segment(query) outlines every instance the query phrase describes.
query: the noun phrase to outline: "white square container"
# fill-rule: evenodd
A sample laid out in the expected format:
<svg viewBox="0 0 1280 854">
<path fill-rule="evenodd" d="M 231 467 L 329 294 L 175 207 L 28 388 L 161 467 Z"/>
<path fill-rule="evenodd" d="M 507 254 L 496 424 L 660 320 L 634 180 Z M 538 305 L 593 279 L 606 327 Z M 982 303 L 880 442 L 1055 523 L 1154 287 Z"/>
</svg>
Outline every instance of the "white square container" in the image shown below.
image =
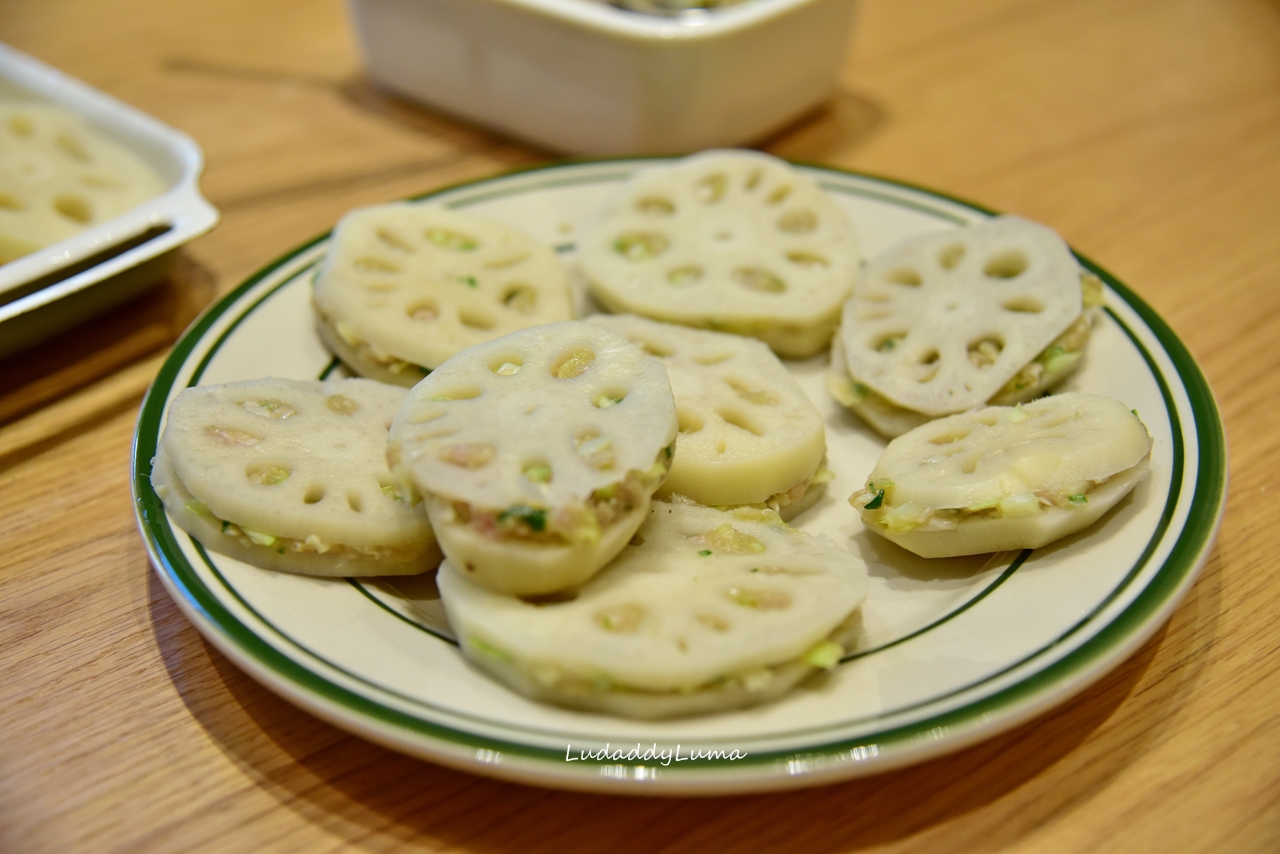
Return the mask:
<svg viewBox="0 0 1280 854">
<path fill-rule="evenodd" d="M 6 45 L 0 43 L 0 96 L 53 104 L 80 116 L 97 130 L 134 151 L 160 175 L 167 191 L 114 219 L 90 227 L 72 237 L 0 266 L 0 357 L 4 357 L 121 302 L 159 280 L 168 271 L 180 245 L 215 226 L 219 212 L 202 197 L 197 183 L 204 164 L 203 152 L 191 138 L 136 109 Z"/>
<path fill-rule="evenodd" d="M 370 76 L 388 88 L 448 112 L 564 153 L 592 155 L 676 153 L 749 143 L 783 126 L 833 94 L 850 38 L 854 0 L 754 0 L 696 15 L 668 19 L 625 11 L 594 0 L 349 0 L 350 12 Z"/>
</svg>

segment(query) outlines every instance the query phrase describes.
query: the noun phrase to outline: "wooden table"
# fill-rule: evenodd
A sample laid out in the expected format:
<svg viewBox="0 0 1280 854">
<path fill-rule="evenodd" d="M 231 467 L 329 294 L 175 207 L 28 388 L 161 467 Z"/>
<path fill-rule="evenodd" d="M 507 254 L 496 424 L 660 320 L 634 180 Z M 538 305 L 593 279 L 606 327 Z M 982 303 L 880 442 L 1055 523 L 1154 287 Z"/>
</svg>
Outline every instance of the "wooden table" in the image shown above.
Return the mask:
<svg viewBox="0 0 1280 854">
<path fill-rule="evenodd" d="M 1280 6 L 1273 0 L 972 0 L 865 0 L 835 101 L 762 145 L 772 153 L 900 178 L 1046 222 L 1133 287 L 1184 339 L 1207 373 L 1225 417 L 1231 446 L 1231 497 L 1216 548 L 1180 609 L 1132 658 L 1071 702 L 1025 726 L 949 757 L 873 778 L 781 795 L 708 799 L 638 799 L 563 793 L 491 781 L 404 757 L 327 726 L 259 686 L 203 640 L 159 585 L 132 519 L 128 461 L 138 403 L 162 352 L 196 311 L 272 258 L 327 229 L 348 207 L 404 197 L 554 156 L 387 96 L 364 77 L 339 0 L 6 0 L 0 6 L 0 38 L 193 134 L 208 155 L 204 192 L 222 212 L 222 224 L 187 247 L 175 279 L 150 298 L 0 367 L 0 851 L 432 851 L 1280 851 L 1280 577 L 1277 573 L 1280 418 Z"/>
</svg>

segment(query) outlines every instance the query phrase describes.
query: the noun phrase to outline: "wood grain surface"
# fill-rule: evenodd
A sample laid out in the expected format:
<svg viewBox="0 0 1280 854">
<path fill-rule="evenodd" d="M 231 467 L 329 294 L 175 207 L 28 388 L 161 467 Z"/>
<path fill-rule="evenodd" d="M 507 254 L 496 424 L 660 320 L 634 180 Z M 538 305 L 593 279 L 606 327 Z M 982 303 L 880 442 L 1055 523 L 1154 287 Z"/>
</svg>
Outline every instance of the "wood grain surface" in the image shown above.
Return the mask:
<svg viewBox="0 0 1280 854">
<path fill-rule="evenodd" d="M 172 280 L 134 304 L 0 364 L 0 852 L 657 851 L 1280 852 L 1280 160 L 1280 5 L 1274 0 L 863 0 L 837 97 L 820 111 L 760 144 L 775 154 L 898 178 L 1046 222 L 1136 290 L 1180 334 L 1205 370 L 1226 420 L 1231 459 L 1229 504 L 1216 546 L 1191 592 L 1164 627 L 1130 659 L 1072 701 L 1020 728 L 948 757 L 872 778 L 780 795 L 702 799 L 642 799 L 564 793 L 491 781 L 400 756 L 326 725 L 261 687 L 204 641 L 159 585 L 132 518 L 128 461 L 139 401 L 162 353 L 197 310 L 277 255 L 329 228 L 347 208 L 415 194 L 556 156 L 388 96 L 366 80 L 340 0 L 3 0 L 0 39 L 193 134 L 208 155 L 203 191 L 223 215 L 218 228 L 188 244 Z"/>
</svg>

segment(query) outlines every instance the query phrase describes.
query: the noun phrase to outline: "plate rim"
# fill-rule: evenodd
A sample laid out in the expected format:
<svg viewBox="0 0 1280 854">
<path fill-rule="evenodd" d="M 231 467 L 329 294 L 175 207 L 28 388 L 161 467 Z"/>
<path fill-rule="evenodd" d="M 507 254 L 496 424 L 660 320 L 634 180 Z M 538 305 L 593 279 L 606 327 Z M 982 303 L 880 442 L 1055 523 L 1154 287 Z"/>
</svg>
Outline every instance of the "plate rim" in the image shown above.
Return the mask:
<svg viewBox="0 0 1280 854">
<path fill-rule="evenodd" d="M 210 328 L 258 285 L 329 238 L 329 230 L 277 257 L 205 310 L 179 338 L 144 399 L 134 437 L 131 481 L 136 519 L 151 561 L 171 596 L 207 639 L 258 681 L 318 717 L 396 750 L 467 771 L 539 785 L 636 794 L 721 794 L 807 786 L 913 764 L 988 738 L 1067 700 L 1124 660 L 1162 626 L 1193 582 L 1212 548 L 1225 506 L 1227 446 L 1220 411 L 1201 369 L 1171 327 L 1131 289 L 1087 256 L 1075 253 L 1081 264 L 1096 275 L 1138 316 L 1170 361 L 1192 417 L 1197 455 L 1194 482 L 1185 517 L 1163 562 L 1134 598 L 1075 649 L 999 690 L 933 716 L 864 736 L 751 755 L 744 761 L 721 758 L 683 769 L 604 760 L 572 766 L 551 749 L 469 732 L 406 713 L 330 681 L 276 650 L 223 606 L 216 597 L 173 562 L 181 552 L 150 484 L 150 465 L 167 397 L 192 352 L 204 341 Z M 413 202 L 436 199 L 527 175 L 602 166 L 637 167 L 675 157 L 561 159 L 458 183 L 410 197 Z M 792 161 L 807 172 L 830 173 L 921 195 L 989 217 L 993 209 L 915 184 L 829 165 Z M 1171 420 L 1175 442 L 1187 437 L 1163 373 L 1130 328 L 1120 320 L 1124 333 L 1151 367 Z M 305 271 L 305 266 L 257 298 L 204 354 L 204 363 L 251 310 Z M 1148 552 L 1170 532 L 1163 515 L 1161 526 L 1148 542 Z M 1151 556 L 1145 552 L 1131 572 L 1135 575 Z M 1179 488 L 1179 472 L 1170 483 Z"/>
</svg>

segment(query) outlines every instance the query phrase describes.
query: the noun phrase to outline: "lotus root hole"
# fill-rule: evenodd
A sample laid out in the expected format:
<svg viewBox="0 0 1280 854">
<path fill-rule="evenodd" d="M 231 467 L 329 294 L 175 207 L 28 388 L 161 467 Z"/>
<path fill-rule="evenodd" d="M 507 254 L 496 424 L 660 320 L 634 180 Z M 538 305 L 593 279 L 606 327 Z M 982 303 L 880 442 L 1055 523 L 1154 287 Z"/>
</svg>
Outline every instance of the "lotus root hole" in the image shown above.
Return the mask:
<svg viewBox="0 0 1280 854">
<path fill-rule="evenodd" d="M 787 259 L 792 263 L 805 269 L 812 270 L 820 270 L 825 269 L 830 265 L 827 259 L 814 253 L 801 251 L 792 251 L 787 254 Z"/>
<path fill-rule="evenodd" d="M 490 361 L 489 368 L 493 373 L 502 376 L 510 376 L 519 372 L 523 365 L 523 357 L 518 354 L 508 353 L 496 357 Z"/>
<path fill-rule="evenodd" d="M 775 274 L 762 268 L 743 268 L 734 269 L 732 276 L 735 282 L 749 290 L 765 293 L 783 293 L 786 289 L 785 282 Z"/>
<path fill-rule="evenodd" d="M 326 488 L 320 484 L 311 484 L 308 488 L 304 496 L 304 503 L 308 505 L 318 504 L 326 496 Z"/>
<path fill-rule="evenodd" d="M 409 415 L 407 420 L 411 423 L 416 424 L 428 423 L 444 417 L 447 413 L 446 409 L 442 407 L 433 407 Z"/>
<path fill-rule="evenodd" d="M 978 463 L 982 457 L 982 453 L 971 453 L 959 460 L 959 466 L 962 472 L 966 474 L 972 474 L 976 469 Z"/>
<path fill-rule="evenodd" d="M 780 187 L 772 192 L 766 199 L 767 204 L 772 205 L 777 205 L 782 203 L 791 193 L 792 187 L 788 185 Z"/>
<path fill-rule="evenodd" d="M 736 378 L 726 378 L 725 382 L 743 400 L 756 405 L 777 405 L 778 398 L 766 390 L 754 387 Z"/>
<path fill-rule="evenodd" d="M 805 209 L 788 211 L 780 217 L 777 223 L 778 230 L 788 234 L 806 234 L 814 232 L 818 225 L 818 218 L 812 211 Z"/>
<path fill-rule="evenodd" d="M 659 358 L 666 358 L 672 356 L 674 351 L 664 345 L 659 344 L 647 339 L 632 338 L 632 343 L 647 354 Z"/>
<path fill-rule="evenodd" d="M 519 253 L 488 260 L 483 263 L 484 269 L 495 270 L 505 269 L 516 265 L 526 260 L 529 256 L 524 253 Z"/>
<path fill-rule="evenodd" d="M 664 235 L 653 232 L 632 232 L 621 235 L 615 240 L 613 245 L 614 251 L 629 261 L 636 262 L 644 261 L 662 254 L 669 248 L 669 241 Z"/>
<path fill-rule="evenodd" d="M 699 180 L 695 186 L 695 194 L 701 202 L 709 204 L 717 202 L 724 196 L 728 186 L 728 178 L 722 173 L 714 173 Z"/>
<path fill-rule="evenodd" d="M 397 273 L 402 271 L 401 266 L 396 262 L 375 256 L 363 256 L 353 260 L 353 266 L 358 270 L 366 272 L 391 273 Z"/>
<path fill-rule="evenodd" d="M 729 630 L 730 626 L 729 621 L 715 614 L 703 612 L 696 615 L 696 618 L 699 623 L 716 632 L 724 632 Z"/>
<path fill-rule="evenodd" d="M 727 442 L 722 438 L 717 438 L 714 444 L 714 447 L 717 454 L 722 455 L 727 452 Z"/>
<path fill-rule="evenodd" d="M 918 271 L 912 268 L 906 267 L 891 270 L 884 274 L 884 279 L 888 282 L 894 284 L 912 287 L 916 287 L 921 285 L 923 280 Z"/>
<path fill-rule="evenodd" d="M 256 445 L 262 441 L 261 437 L 233 427 L 211 425 L 205 428 L 205 434 L 218 443 L 228 446 L 236 445 L 251 446 Z"/>
<path fill-rule="evenodd" d="M 87 200 L 77 195 L 64 194 L 56 197 L 53 202 L 54 210 L 61 216 L 81 224 L 89 224 L 93 218 L 92 208 Z"/>
<path fill-rule="evenodd" d="M 945 269 L 950 270 L 955 269 L 962 260 L 966 253 L 966 247 L 962 244 L 952 244 L 942 249 L 938 254 L 937 259 L 940 266 Z"/>
<path fill-rule="evenodd" d="M 446 463 L 470 470 L 478 469 L 491 462 L 496 455 L 495 447 L 486 443 L 460 443 L 442 447 L 439 452 L 440 459 Z"/>
<path fill-rule="evenodd" d="M 56 138 L 56 145 L 62 152 L 74 160 L 80 163 L 85 164 L 90 162 L 91 158 L 88 152 L 81 141 L 73 137 L 61 135 Z"/>
<path fill-rule="evenodd" d="M 934 436 L 929 440 L 931 444 L 940 445 L 946 445 L 955 443 L 967 437 L 971 431 L 966 429 L 951 431 Z"/>
<path fill-rule="evenodd" d="M 349 397 L 339 394 L 333 394 L 326 397 L 326 407 L 333 412 L 344 415 L 350 415 L 358 411 L 359 405 L 356 401 Z"/>
<path fill-rule="evenodd" d="M 471 308 L 463 308 L 459 313 L 459 318 L 463 325 L 476 330 L 485 331 L 492 329 L 495 325 L 494 319 L 489 315 Z"/>
<path fill-rule="evenodd" d="M 7 193 L 0 192 L 0 209 L 12 211 L 20 211 L 25 209 L 25 205 L 17 198 Z"/>
<path fill-rule="evenodd" d="M 399 289 L 398 283 L 379 280 L 369 282 L 362 283 L 363 289 L 369 292 L 377 294 L 384 294 L 391 293 Z"/>
<path fill-rule="evenodd" d="M 654 196 L 640 198 L 635 205 L 636 209 L 642 213 L 650 215 L 663 216 L 668 216 L 674 214 L 677 206 L 669 199 L 664 197 Z"/>
<path fill-rule="evenodd" d="M 635 634 L 640 628 L 648 612 L 645 607 L 633 601 L 607 607 L 597 611 L 593 616 L 595 623 L 608 632 Z"/>
<path fill-rule="evenodd" d="M 574 439 L 575 448 L 582 459 L 589 465 L 600 470 L 608 470 L 613 468 L 615 461 L 615 457 L 611 439 L 607 436 L 601 435 L 597 430 L 588 430 L 579 432 Z"/>
<path fill-rule="evenodd" d="M 896 331 L 883 334 L 874 339 L 871 344 L 871 349 L 880 352 L 889 352 L 895 350 L 906 338 L 908 334 L 904 331 Z"/>
<path fill-rule="evenodd" d="M 627 397 L 627 391 L 619 388 L 609 388 L 595 395 L 592 402 L 595 407 L 602 409 L 606 409 L 614 406 L 622 402 Z"/>
<path fill-rule="evenodd" d="M 508 309 L 523 314 L 530 314 L 536 309 L 537 299 L 537 292 L 532 286 L 525 284 L 519 284 L 507 287 L 501 298 L 502 304 Z"/>
<path fill-rule="evenodd" d="M 761 181 L 762 173 L 760 169 L 753 169 L 748 175 L 744 183 L 744 189 L 748 191 L 754 191 Z"/>
<path fill-rule="evenodd" d="M 478 397 L 483 393 L 481 389 L 475 386 L 457 386 L 431 396 L 431 401 L 457 401 L 474 399 Z"/>
<path fill-rule="evenodd" d="M 553 377 L 560 379 L 570 379 L 582 375 L 591 365 L 597 356 L 591 349 L 583 347 L 560 357 L 554 364 L 551 371 Z"/>
<path fill-rule="evenodd" d="M 785 610 L 791 606 L 791 597 L 785 592 L 769 588 L 747 588 L 731 587 L 725 590 L 725 596 L 732 602 L 743 607 L 761 610 Z"/>
<path fill-rule="evenodd" d="M 548 484 L 552 482 L 553 472 L 551 466 L 544 460 L 537 460 L 525 464 L 522 469 L 522 474 L 529 482 L 540 484 Z"/>
<path fill-rule="evenodd" d="M 989 259 L 983 269 L 984 274 L 991 278 L 1006 279 L 1013 279 L 1025 272 L 1028 266 L 1028 259 L 1022 252 L 1011 251 L 999 254 Z"/>
<path fill-rule="evenodd" d="M 1044 310 L 1043 304 L 1036 300 L 1028 297 L 1020 297 L 1008 300 L 1002 303 L 1002 308 L 1007 311 L 1019 313 L 1038 314 Z"/>
<path fill-rule="evenodd" d="M 479 247 L 479 242 L 472 236 L 445 228 L 435 227 L 427 229 L 424 235 L 427 241 L 440 248 L 456 252 L 473 252 Z"/>
<path fill-rule="evenodd" d="M 685 287 L 699 282 L 704 277 L 704 270 L 700 266 L 694 265 L 684 265 L 670 270 L 667 275 L 667 282 L 671 285 L 677 287 Z"/>
<path fill-rule="evenodd" d="M 713 353 L 709 354 L 702 354 L 695 357 L 695 361 L 699 364 L 706 366 L 710 366 L 722 363 L 732 358 L 733 353 Z"/>
<path fill-rule="evenodd" d="M 403 253 L 410 254 L 414 251 L 412 244 L 398 235 L 386 229 L 378 229 L 375 233 L 376 238 L 383 244 L 389 248 Z"/>
<path fill-rule="evenodd" d="M 984 425 L 990 427 L 994 426 L 999 420 L 997 416 L 988 414 L 989 415 L 981 415 L 975 416 L 975 420 Z"/>
<path fill-rule="evenodd" d="M 29 117 L 22 115 L 16 115 L 11 118 L 9 122 L 9 129 L 15 135 L 21 137 L 30 137 L 34 131 L 34 126 Z"/>
<path fill-rule="evenodd" d="M 869 311 L 860 312 L 857 316 L 857 321 L 866 323 L 886 319 L 892 316 L 893 312 L 888 308 Z"/>
<path fill-rule="evenodd" d="M 276 399 L 253 399 L 240 402 L 241 407 L 250 413 L 265 418 L 281 420 L 290 418 L 297 413 L 296 408 L 286 402 Z"/>
<path fill-rule="evenodd" d="M 931 349 L 918 359 L 918 364 L 924 369 L 917 374 L 917 381 L 922 384 L 932 381 L 936 376 L 940 367 L 939 361 L 940 357 L 937 350 Z"/>
<path fill-rule="evenodd" d="M 105 176 L 92 174 L 81 175 L 80 181 L 81 185 L 93 189 L 111 189 L 116 190 L 124 188 L 122 184 Z"/>
<path fill-rule="evenodd" d="M 266 486 L 273 486 L 282 483 L 290 477 L 292 471 L 284 466 L 269 463 L 252 465 L 246 468 L 246 478 L 253 483 Z"/>
<path fill-rule="evenodd" d="M 552 606 L 575 601 L 578 597 L 578 591 L 570 589 L 555 591 L 548 593 L 518 597 L 527 604 L 539 607 Z"/>
<path fill-rule="evenodd" d="M 680 433 L 691 434 L 701 431 L 705 425 L 704 419 L 696 413 L 686 409 L 681 408 L 677 408 L 677 415 L 678 429 Z"/>
<path fill-rule="evenodd" d="M 349 507 L 353 512 L 360 513 L 363 511 L 363 497 L 358 493 L 353 491 L 347 494 L 347 502 Z"/>
<path fill-rule="evenodd" d="M 1002 339 L 993 335 L 989 335 L 971 342 L 968 346 L 968 356 L 971 363 L 977 367 L 982 368 L 990 367 L 997 361 L 1003 349 L 1004 343 Z"/>
<path fill-rule="evenodd" d="M 419 302 L 408 306 L 407 313 L 410 319 L 422 322 L 435 321 L 439 316 L 439 309 L 437 304 L 433 302 Z"/>
<path fill-rule="evenodd" d="M 717 410 L 717 415 L 727 423 L 758 436 L 763 435 L 764 430 L 749 417 L 746 413 L 734 408 L 723 407 Z"/>
</svg>

